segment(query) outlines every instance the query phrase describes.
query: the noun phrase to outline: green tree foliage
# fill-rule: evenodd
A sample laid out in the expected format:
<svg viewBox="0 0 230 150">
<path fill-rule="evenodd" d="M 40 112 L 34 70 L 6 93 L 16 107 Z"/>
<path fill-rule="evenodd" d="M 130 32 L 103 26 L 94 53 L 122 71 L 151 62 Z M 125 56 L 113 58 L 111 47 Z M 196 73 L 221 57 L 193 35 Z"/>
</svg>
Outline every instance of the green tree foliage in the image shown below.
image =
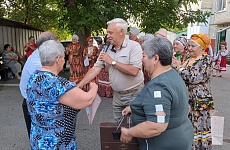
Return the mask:
<svg viewBox="0 0 230 150">
<path fill-rule="evenodd" d="M 210 16 L 211 12 L 203 12 L 199 10 L 195 11 L 191 11 L 190 3 L 197 3 L 199 0 L 45 0 L 0 0 L 1 4 L 0 11 L 0 15 L 13 20 L 20 21 L 38 28 L 45 30 L 51 30 L 60 35 L 64 40 L 68 33 L 75 33 L 80 37 L 80 41 L 84 46 L 86 37 L 90 36 L 92 33 L 101 34 L 105 31 L 107 21 L 118 17 L 126 20 L 130 23 L 137 24 L 141 28 L 143 32 L 152 33 L 163 27 L 167 29 L 175 29 L 173 28 L 182 29 L 187 27 L 188 23 L 202 22 L 206 22 L 206 18 Z M 183 5 L 185 9 L 181 9 Z"/>
<path fill-rule="evenodd" d="M 197 3 L 199 0 L 65 0 L 66 13 L 63 20 L 68 26 L 68 28 L 77 33 L 80 37 L 84 38 L 90 35 L 91 31 L 95 31 L 99 32 L 102 31 L 102 28 L 106 28 L 106 22 L 112 19 L 117 17 L 122 18 L 138 25 L 144 32 L 149 33 L 153 33 L 159 29 L 163 27 L 167 29 L 171 29 L 175 28 L 180 29 L 187 27 L 188 23 L 203 22 L 207 22 L 206 18 L 212 14 L 209 12 L 203 12 L 199 10 L 195 11 L 191 11 L 190 3 Z M 181 8 L 184 6 L 184 9 Z"/>
<path fill-rule="evenodd" d="M 52 31 L 58 34 L 61 40 L 66 39 L 69 34 L 70 33 L 65 33 L 69 31 L 70 30 L 65 29 L 60 26 L 60 22 L 59 20 L 63 17 L 62 12 L 61 12 L 59 7 L 60 5 L 64 5 L 63 1 L 59 0 L 1 0 L 0 3 L 1 3 L 0 12 L 0 16 L 8 19 L 18 21 L 46 31 Z M 62 30 L 62 35 L 57 33 L 60 33 Z M 1 10 L 3 10 L 3 12 L 1 15 Z"/>
</svg>

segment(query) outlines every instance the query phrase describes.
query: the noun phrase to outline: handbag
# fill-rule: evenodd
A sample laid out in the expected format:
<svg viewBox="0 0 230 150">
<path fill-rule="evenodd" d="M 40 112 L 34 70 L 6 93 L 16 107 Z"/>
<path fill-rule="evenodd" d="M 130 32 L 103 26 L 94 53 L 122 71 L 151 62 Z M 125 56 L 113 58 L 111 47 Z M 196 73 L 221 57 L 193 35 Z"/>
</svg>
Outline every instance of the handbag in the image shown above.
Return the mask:
<svg viewBox="0 0 230 150">
<path fill-rule="evenodd" d="M 121 116 L 123 117 L 119 120 L 118 125 L 115 131 L 112 131 L 112 133 L 114 140 L 120 140 L 121 135 L 121 131 L 120 130 L 121 124 L 123 121 L 125 117 L 126 116 Z M 128 116 L 129 122 L 128 120 L 129 127 L 130 129 L 130 116 Z"/>
<path fill-rule="evenodd" d="M 128 122 L 130 123 L 122 123 L 124 118 L 123 116 L 118 123 L 101 123 L 100 126 L 100 134 L 101 146 L 101 150 L 121 150 L 125 149 L 126 150 L 140 150 L 139 143 L 137 139 L 138 138 L 133 138 L 131 142 L 129 143 L 122 143 L 120 140 L 121 133 L 120 128 L 121 127 L 125 127 L 129 128 L 131 125 L 130 121 Z M 131 120 L 129 118 L 127 119 Z"/>
<path fill-rule="evenodd" d="M 214 109 L 214 105 L 213 98 L 211 97 L 207 98 L 198 98 L 193 101 L 193 107 L 195 111 L 207 110 L 211 110 Z"/>
</svg>

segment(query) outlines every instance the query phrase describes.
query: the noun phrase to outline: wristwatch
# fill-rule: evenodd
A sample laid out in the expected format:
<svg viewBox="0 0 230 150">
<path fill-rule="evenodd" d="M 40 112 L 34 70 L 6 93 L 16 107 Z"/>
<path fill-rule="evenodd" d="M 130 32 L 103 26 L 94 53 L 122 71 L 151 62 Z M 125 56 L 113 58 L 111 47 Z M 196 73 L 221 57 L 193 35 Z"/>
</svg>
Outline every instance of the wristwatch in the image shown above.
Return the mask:
<svg viewBox="0 0 230 150">
<path fill-rule="evenodd" d="M 112 66 L 115 66 L 116 65 L 116 61 L 113 60 L 112 62 Z"/>
</svg>

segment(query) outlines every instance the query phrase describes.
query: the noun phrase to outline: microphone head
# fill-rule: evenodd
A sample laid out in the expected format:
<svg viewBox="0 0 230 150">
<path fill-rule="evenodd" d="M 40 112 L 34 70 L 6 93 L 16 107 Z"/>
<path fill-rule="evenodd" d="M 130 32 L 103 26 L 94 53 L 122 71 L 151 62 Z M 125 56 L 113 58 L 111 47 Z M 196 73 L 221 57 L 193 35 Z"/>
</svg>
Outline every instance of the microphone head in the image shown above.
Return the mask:
<svg viewBox="0 0 230 150">
<path fill-rule="evenodd" d="M 106 42 L 103 49 L 103 52 L 106 52 L 109 47 L 110 43 L 111 42 Z"/>
</svg>

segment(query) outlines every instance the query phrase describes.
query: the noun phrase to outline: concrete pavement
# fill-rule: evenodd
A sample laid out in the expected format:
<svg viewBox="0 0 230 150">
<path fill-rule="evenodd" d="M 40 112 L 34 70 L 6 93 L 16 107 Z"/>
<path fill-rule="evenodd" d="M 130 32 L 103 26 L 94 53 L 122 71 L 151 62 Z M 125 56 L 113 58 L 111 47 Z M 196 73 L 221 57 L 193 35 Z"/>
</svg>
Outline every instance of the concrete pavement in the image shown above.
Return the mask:
<svg viewBox="0 0 230 150">
<path fill-rule="evenodd" d="M 0 150 L 30 150 L 29 141 L 25 125 L 21 106 L 22 102 L 22 97 L 20 93 L 18 85 L 19 81 L 16 80 L 12 81 L 0 82 Z M 77 141 L 79 150 L 100 150 L 100 141 L 99 124 L 102 122 L 112 122 L 112 99 L 103 97 L 102 102 L 99 108 L 92 125 L 88 125 L 88 120 L 86 115 L 85 110 L 81 110 L 78 115 L 77 128 Z M 229 127 L 230 119 L 229 115 L 230 113 L 230 97 L 229 99 L 230 91 L 230 67 L 228 67 L 228 71 L 222 74 L 223 76 L 222 78 L 214 77 L 211 78 L 211 87 L 212 93 L 215 101 L 215 107 L 220 113 L 224 115 L 225 119 L 224 138 L 224 144 L 221 146 L 214 146 L 213 150 L 230 150 L 230 125 Z"/>
</svg>

